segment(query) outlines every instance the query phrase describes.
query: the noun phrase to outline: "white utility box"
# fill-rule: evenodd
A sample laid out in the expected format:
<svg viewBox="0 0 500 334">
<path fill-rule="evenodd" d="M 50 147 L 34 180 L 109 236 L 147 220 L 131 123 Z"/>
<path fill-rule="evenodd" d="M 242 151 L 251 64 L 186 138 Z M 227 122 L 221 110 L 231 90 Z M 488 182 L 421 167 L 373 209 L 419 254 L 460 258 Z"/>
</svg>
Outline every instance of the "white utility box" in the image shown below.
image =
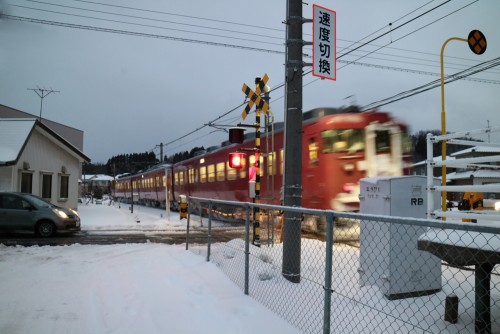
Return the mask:
<svg viewBox="0 0 500 334">
<path fill-rule="evenodd" d="M 432 294 L 441 290 L 441 260 L 428 252 L 417 250 L 417 243 L 418 237 L 427 231 L 426 227 L 404 224 L 388 223 L 375 220 L 361 220 L 360 225 L 360 266 L 359 271 L 360 286 L 371 285 L 377 285 L 386 298 L 391 300 Z M 403 217 L 426 218 L 427 200 L 427 178 L 423 176 L 403 176 L 399 177 L 383 177 L 365 178 L 360 181 L 360 211 L 364 214 L 370 214 Z M 439 199 L 436 195 L 435 207 L 439 207 Z"/>
</svg>

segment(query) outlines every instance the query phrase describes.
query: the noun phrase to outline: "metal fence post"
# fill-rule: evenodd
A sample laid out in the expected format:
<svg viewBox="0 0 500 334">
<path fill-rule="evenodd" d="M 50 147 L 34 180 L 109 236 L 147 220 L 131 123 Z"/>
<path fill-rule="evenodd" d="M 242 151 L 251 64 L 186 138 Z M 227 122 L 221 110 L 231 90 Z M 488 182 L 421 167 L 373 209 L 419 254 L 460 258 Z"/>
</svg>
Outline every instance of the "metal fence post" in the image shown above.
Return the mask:
<svg viewBox="0 0 500 334">
<path fill-rule="evenodd" d="M 325 293 L 324 302 L 324 311 L 323 334 L 330 334 L 331 303 L 332 287 L 332 280 L 333 246 L 333 225 L 334 217 L 332 213 L 328 213 L 326 216 L 327 221 L 326 240 L 325 268 L 325 274 L 324 289 Z"/>
<path fill-rule="evenodd" d="M 244 272 L 245 270 L 244 285 L 244 294 L 247 295 L 249 294 L 249 259 L 250 227 L 250 216 L 251 210 L 250 205 L 246 204 L 246 211 L 245 232 L 245 265 Z"/>
<path fill-rule="evenodd" d="M 213 213 L 212 206 L 212 201 L 209 201 L 209 218 L 207 236 L 207 257 L 206 261 L 208 262 L 210 261 L 211 243 L 211 234 L 212 216 L 212 211 Z"/>
<path fill-rule="evenodd" d="M 190 219 L 191 209 L 192 205 L 191 200 L 190 198 L 188 201 L 188 215 L 187 219 L 186 234 L 186 250 L 188 250 L 189 241 L 189 237 Z M 168 202 L 167 205 L 169 205 Z"/>
</svg>

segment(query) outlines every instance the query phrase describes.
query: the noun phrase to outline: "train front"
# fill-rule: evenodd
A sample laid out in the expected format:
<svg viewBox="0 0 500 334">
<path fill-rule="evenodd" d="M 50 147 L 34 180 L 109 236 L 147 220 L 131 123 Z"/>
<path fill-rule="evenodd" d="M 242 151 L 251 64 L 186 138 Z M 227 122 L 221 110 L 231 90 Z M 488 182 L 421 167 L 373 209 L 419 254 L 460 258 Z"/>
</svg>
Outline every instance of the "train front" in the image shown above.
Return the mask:
<svg viewBox="0 0 500 334">
<path fill-rule="evenodd" d="M 392 118 L 388 113 L 379 112 L 328 114 L 315 122 L 311 122 L 304 127 L 303 150 L 309 154 L 304 154 L 303 169 L 303 206 L 312 208 L 331 209 L 338 211 L 359 211 L 360 178 L 378 176 L 395 176 L 408 174 L 412 158 L 412 146 L 406 131 L 406 126 Z"/>
</svg>

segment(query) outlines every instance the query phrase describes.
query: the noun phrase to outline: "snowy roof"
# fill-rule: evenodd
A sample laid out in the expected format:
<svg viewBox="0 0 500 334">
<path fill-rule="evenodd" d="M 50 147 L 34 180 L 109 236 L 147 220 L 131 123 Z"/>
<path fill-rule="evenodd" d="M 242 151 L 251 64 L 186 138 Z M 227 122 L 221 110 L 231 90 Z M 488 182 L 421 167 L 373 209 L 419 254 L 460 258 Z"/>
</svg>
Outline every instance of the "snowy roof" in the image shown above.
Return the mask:
<svg viewBox="0 0 500 334">
<path fill-rule="evenodd" d="M 459 151 L 458 151 L 452 154 L 452 156 L 456 156 L 474 152 L 481 153 L 500 153 L 500 147 L 480 146 L 475 146 Z"/>
<path fill-rule="evenodd" d="M 2 164 L 17 160 L 36 122 L 34 119 L 16 120 L 15 121 L 11 120 L 0 119 L 0 164 Z"/>
<path fill-rule="evenodd" d="M 32 132 L 36 129 L 46 136 L 49 136 L 56 139 L 59 144 L 70 152 L 77 155 L 83 160 L 90 161 L 82 152 L 49 128 L 35 119 L 30 119 L 26 118 L 22 119 L 6 118 L 0 118 L 0 165 L 11 165 L 16 164 Z"/>
<path fill-rule="evenodd" d="M 83 179 L 87 181 L 110 181 L 114 180 L 114 177 L 103 174 L 86 174 L 82 176 Z"/>
<path fill-rule="evenodd" d="M 472 178 L 495 178 L 500 179 L 500 171 L 494 170 L 477 170 L 475 171 L 468 171 L 458 172 L 447 174 L 447 180 L 469 179 Z"/>
</svg>

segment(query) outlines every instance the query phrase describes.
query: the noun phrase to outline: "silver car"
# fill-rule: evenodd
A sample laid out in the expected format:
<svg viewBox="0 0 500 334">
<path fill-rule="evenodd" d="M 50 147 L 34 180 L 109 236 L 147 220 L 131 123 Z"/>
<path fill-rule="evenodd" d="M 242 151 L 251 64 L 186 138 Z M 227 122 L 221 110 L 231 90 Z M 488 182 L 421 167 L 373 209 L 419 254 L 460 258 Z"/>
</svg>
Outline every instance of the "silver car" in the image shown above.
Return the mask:
<svg viewBox="0 0 500 334">
<path fill-rule="evenodd" d="M 76 211 L 56 206 L 35 195 L 12 192 L 0 192 L 0 230 L 24 230 L 35 232 L 38 236 L 45 237 L 53 236 L 57 232 L 75 232 L 80 231 L 80 219 Z"/>
</svg>

